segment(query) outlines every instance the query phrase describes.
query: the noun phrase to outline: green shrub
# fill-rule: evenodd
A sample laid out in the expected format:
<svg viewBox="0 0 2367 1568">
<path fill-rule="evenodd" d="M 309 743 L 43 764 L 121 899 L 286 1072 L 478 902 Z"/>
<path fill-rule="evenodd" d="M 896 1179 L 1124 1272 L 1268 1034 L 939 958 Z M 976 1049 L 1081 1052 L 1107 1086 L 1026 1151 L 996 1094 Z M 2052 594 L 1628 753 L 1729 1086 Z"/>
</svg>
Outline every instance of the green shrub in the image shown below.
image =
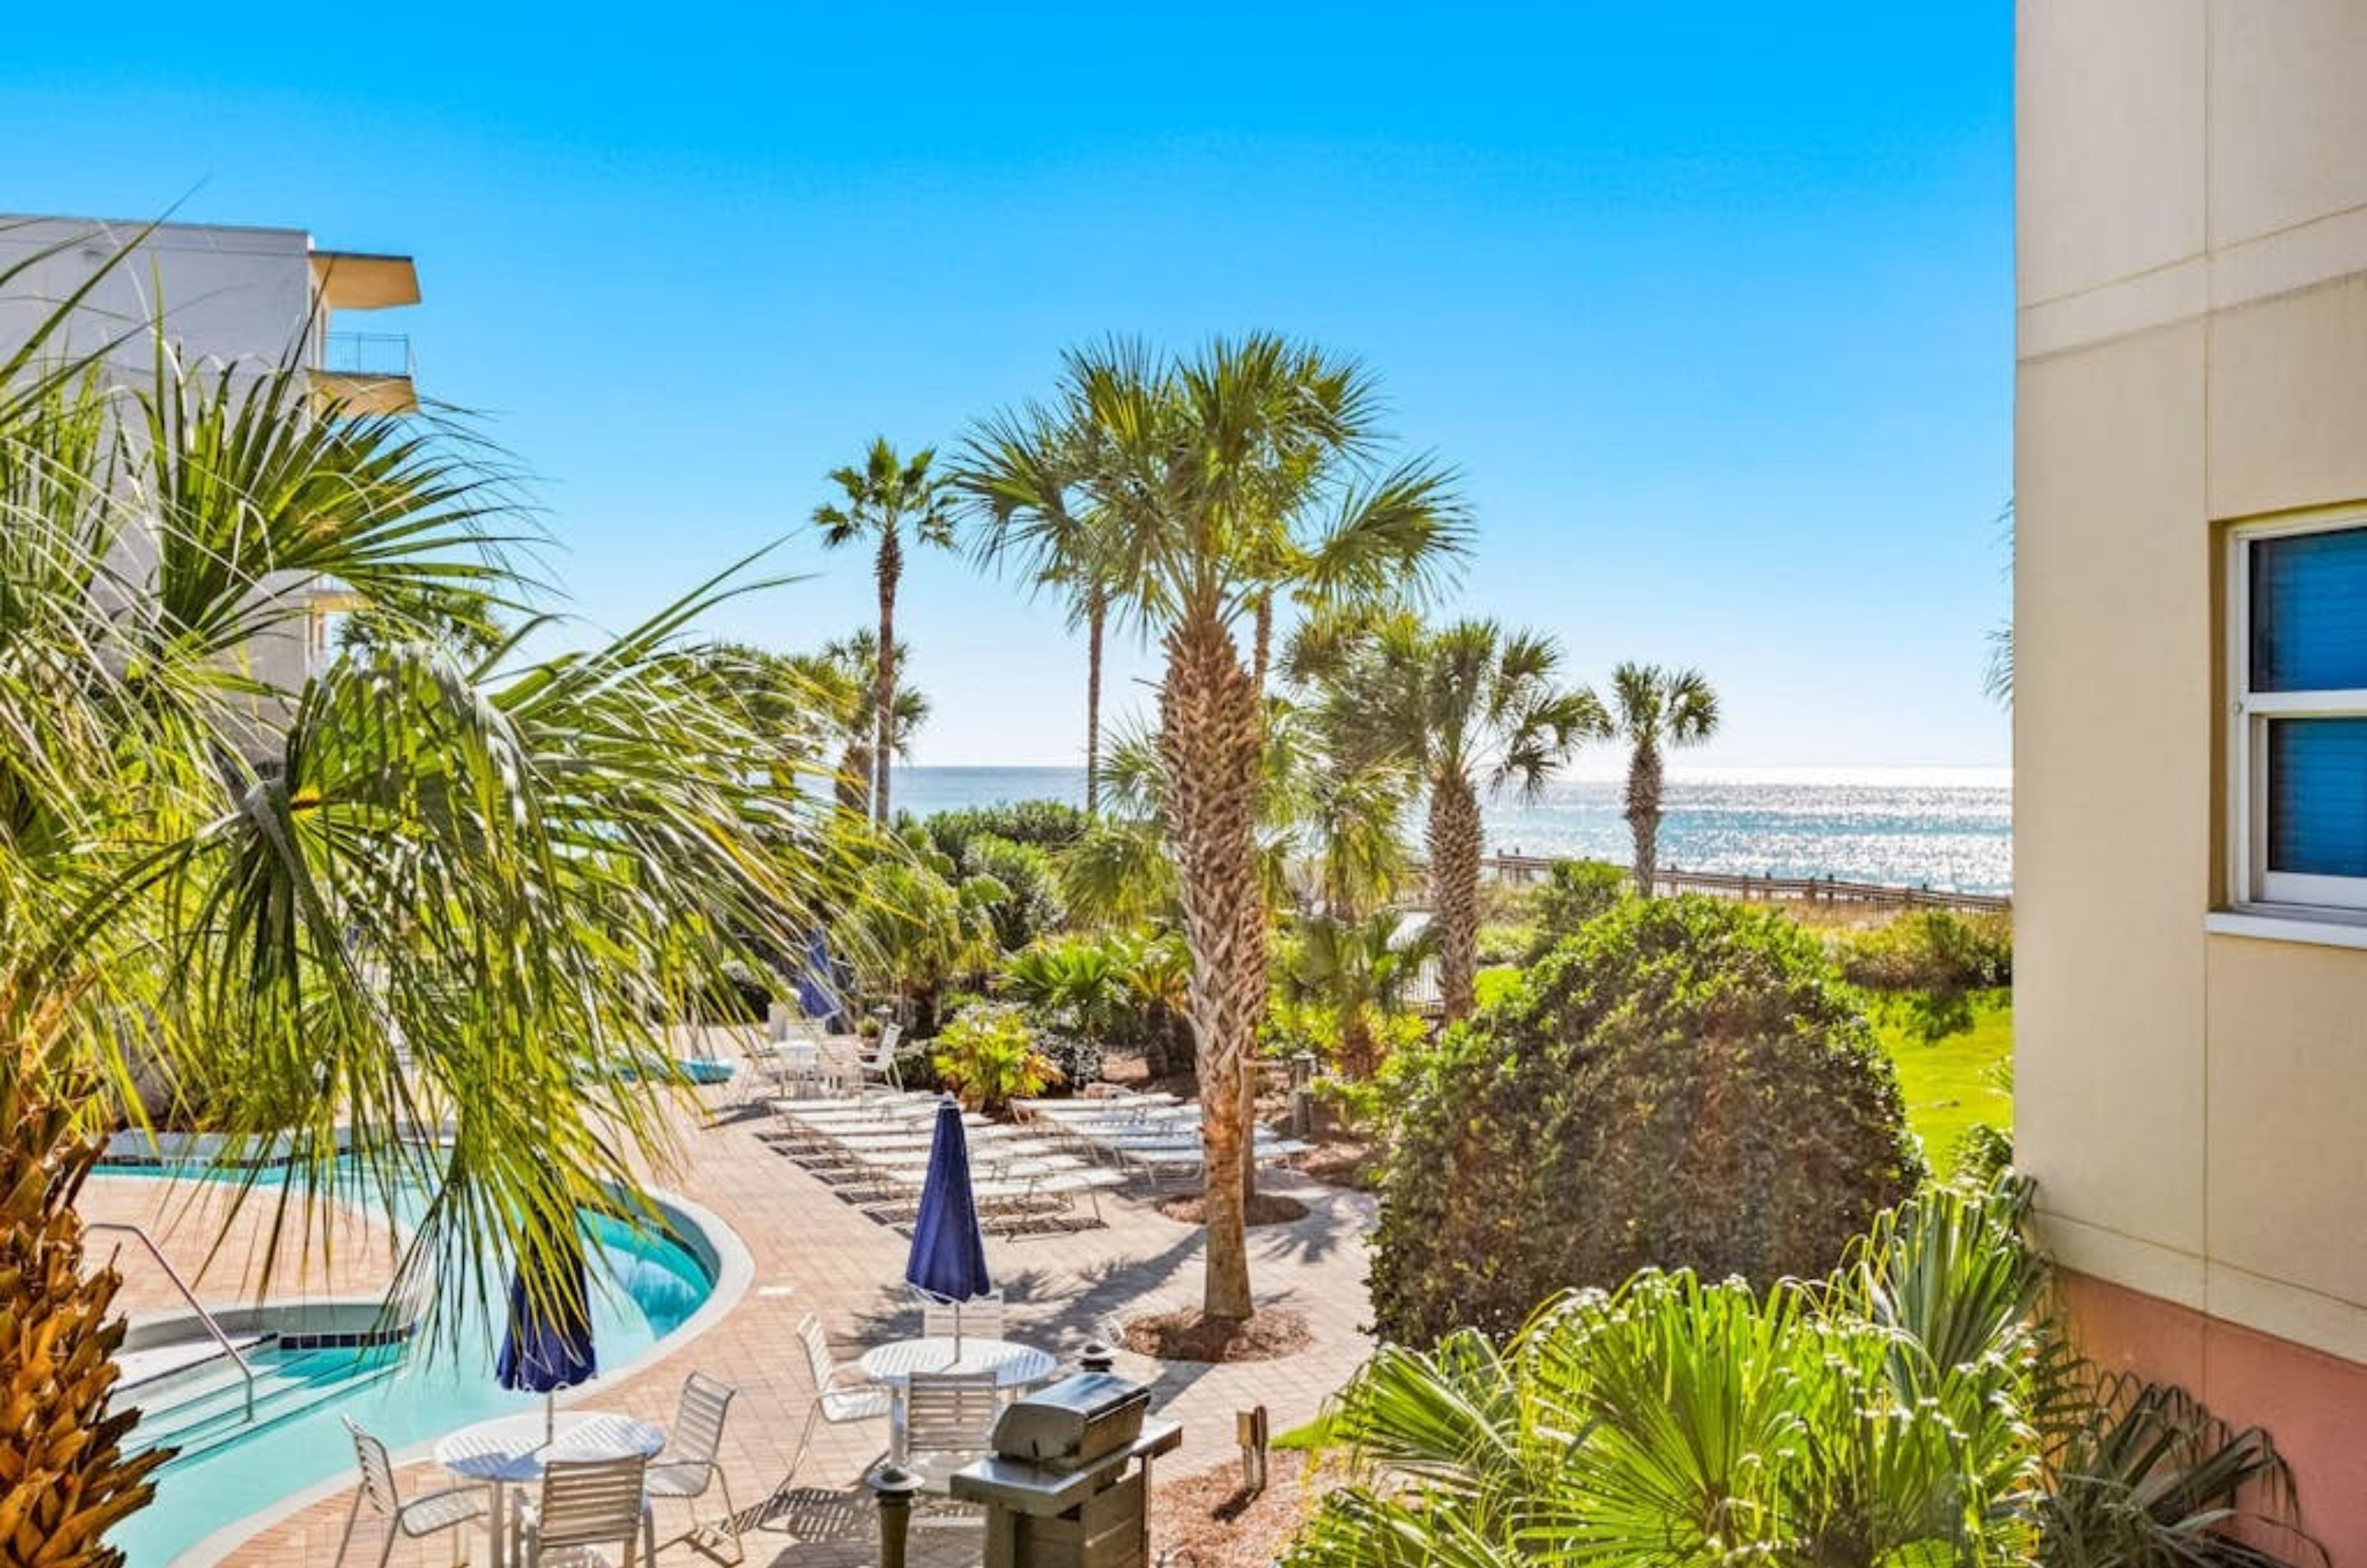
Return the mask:
<svg viewBox="0 0 2367 1568">
<path fill-rule="evenodd" d="M 1591 860 L 1556 861 L 1545 884 L 1535 890 L 1530 908 L 1535 934 L 1525 956 L 1531 963 L 1543 956 L 1559 942 L 1578 933 L 1589 922 L 1618 907 L 1632 895 L 1632 877 L 1626 870 L 1608 863 Z"/>
<path fill-rule="evenodd" d="M 1060 1092 L 1076 1092 L 1102 1078 L 1105 1056 L 1101 1043 L 1088 1037 L 1038 1025 L 1030 1021 L 1036 1031 L 1036 1046 L 1059 1075 L 1050 1089 Z"/>
<path fill-rule="evenodd" d="M 970 1006 L 953 1018 L 934 1041 L 933 1065 L 940 1083 L 972 1109 L 993 1114 L 1005 1111 L 1012 1100 L 1037 1095 L 1060 1077 L 1057 1067 L 1036 1046 L 1034 1032 L 1018 1008 L 1003 1003 L 980 1003 Z"/>
<path fill-rule="evenodd" d="M 1085 1036 L 1103 1047 L 1141 1051 L 1151 1061 L 1154 1072 L 1164 1073 L 1191 1061 L 1188 1008 L 1189 957 L 1179 937 L 1142 937 L 1110 931 L 1097 936 L 1072 935 L 1038 941 L 1006 960 L 1002 977 L 1002 995 L 1025 1005 L 1059 1032 Z"/>
<path fill-rule="evenodd" d="M 1566 1288 L 1613 1285 L 1649 1265 L 1765 1281 L 1825 1272 L 1878 1211 L 1912 1192 L 1922 1174 L 1893 1074 L 1859 1006 L 1817 941 L 1777 914 L 1702 897 L 1623 901 L 1551 952 L 1509 998 L 1419 1058 L 1387 1173 L 1371 1278 L 1380 1332 L 1402 1343 L 1427 1344 L 1462 1325 L 1508 1335 L 1543 1301 Z"/>
<path fill-rule="evenodd" d="M 1048 852 L 1036 845 L 982 834 L 969 840 L 962 863 L 965 876 L 990 878 L 1002 892 L 987 906 L 1000 948 L 1012 953 L 1059 929 L 1067 920 L 1058 870 Z"/>
<path fill-rule="evenodd" d="M 1050 851 L 1065 850 L 1084 836 L 1091 819 L 1079 808 L 1056 800 L 1033 800 L 941 812 L 929 817 L 923 825 L 936 848 L 968 871 L 971 868 L 968 850 L 974 840 L 985 837 Z"/>
<path fill-rule="evenodd" d="M 2012 979 L 2012 940 L 2010 916 L 2005 913 L 1964 915 L 1946 909 L 1909 911 L 1880 928 L 1853 936 L 1841 944 L 1839 957 L 1843 975 L 1852 984 L 1885 992 L 1973 991 L 2010 986 Z"/>
</svg>

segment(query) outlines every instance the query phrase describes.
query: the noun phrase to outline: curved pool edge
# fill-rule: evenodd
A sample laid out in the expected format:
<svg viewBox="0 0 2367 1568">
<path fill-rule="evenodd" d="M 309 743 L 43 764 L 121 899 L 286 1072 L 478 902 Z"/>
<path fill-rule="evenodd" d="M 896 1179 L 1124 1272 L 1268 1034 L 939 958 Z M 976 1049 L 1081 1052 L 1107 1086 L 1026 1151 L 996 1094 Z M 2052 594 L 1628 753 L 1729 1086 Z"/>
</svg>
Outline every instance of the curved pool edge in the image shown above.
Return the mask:
<svg viewBox="0 0 2367 1568">
<path fill-rule="evenodd" d="M 667 1221 L 674 1237 L 710 1270 L 711 1287 L 706 1302 L 683 1323 L 640 1355 L 601 1375 L 600 1383 L 637 1376 L 686 1348 L 719 1325 L 743 1299 L 754 1279 L 753 1258 L 735 1230 L 717 1213 L 685 1197 L 663 1190 L 648 1189 L 645 1196 Z M 211 1568 L 252 1538 L 323 1500 L 350 1491 L 356 1482 L 348 1472 L 313 1484 L 207 1534 L 169 1559 L 164 1568 Z M 391 1457 L 398 1468 L 432 1460 L 436 1438 L 427 1438 L 395 1452 Z M 597 1383 L 559 1393 L 554 1403 L 563 1408 L 595 1398 L 603 1392 Z"/>
</svg>

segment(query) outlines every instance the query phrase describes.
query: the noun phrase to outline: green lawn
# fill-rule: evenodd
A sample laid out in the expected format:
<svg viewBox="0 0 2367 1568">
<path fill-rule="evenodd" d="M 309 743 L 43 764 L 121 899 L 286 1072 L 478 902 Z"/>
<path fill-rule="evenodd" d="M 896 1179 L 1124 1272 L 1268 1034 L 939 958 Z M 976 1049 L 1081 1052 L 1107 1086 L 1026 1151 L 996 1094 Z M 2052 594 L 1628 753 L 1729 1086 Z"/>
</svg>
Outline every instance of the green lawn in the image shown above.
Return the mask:
<svg viewBox="0 0 2367 1568">
<path fill-rule="evenodd" d="M 1943 1169 L 1961 1134 L 1977 1122 L 2011 1131 L 2011 1097 L 2000 1077 L 2011 1049 L 2011 1010 L 2010 993 L 2000 992 L 1977 1001 L 1973 1030 L 1927 1044 L 1907 1026 L 1901 1012 L 1877 1019 L 1879 1040 L 1896 1066 L 1912 1129 L 1921 1137 L 1933 1167 Z"/>
</svg>

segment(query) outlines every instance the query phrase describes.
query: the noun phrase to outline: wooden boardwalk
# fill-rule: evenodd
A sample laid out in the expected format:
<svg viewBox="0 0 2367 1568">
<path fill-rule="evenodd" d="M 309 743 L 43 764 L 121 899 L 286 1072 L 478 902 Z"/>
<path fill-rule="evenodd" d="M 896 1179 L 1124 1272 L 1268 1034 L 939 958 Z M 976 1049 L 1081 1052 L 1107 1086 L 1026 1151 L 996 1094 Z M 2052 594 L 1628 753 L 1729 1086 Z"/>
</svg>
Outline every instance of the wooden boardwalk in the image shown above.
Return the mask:
<svg viewBox="0 0 2367 1568">
<path fill-rule="evenodd" d="M 1941 908 L 1969 913 L 2008 912 L 2011 907 L 2010 896 L 1854 881 L 1829 876 L 1795 878 L 1695 871 L 1663 866 L 1654 878 L 1657 893 L 1697 892 L 1753 901 L 1898 908 Z M 1482 879 L 1517 886 L 1544 883 L 1557 861 L 1552 857 L 1498 854 L 1481 861 Z M 1425 893 L 1413 895 L 1408 907 L 1427 908 Z"/>
</svg>

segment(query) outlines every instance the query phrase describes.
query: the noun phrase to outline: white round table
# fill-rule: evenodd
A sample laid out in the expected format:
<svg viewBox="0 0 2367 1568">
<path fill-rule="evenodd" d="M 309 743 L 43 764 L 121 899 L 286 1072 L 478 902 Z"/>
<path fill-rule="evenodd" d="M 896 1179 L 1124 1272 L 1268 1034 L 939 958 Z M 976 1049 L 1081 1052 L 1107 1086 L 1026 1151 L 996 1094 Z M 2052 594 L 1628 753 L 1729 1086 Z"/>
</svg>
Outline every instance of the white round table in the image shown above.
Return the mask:
<svg viewBox="0 0 2367 1568">
<path fill-rule="evenodd" d="M 868 1350 L 857 1363 L 868 1380 L 893 1389 L 895 1408 L 891 1416 L 891 1458 L 900 1465 L 904 1458 L 904 1399 L 913 1372 L 980 1374 L 992 1372 L 997 1389 L 1005 1393 L 1047 1380 L 1059 1367 L 1055 1358 L 1044 1350 L 1014 1341 L 964 1336 L 957 1342 L 951 1337 L 925 1337 L 896 1341 Z"/>
<path fill-rule="evenodd" d="M 434 1457 L 446 1470 L 467 1480 L 490 1483 L 493 1490 L 490 1560 L 493 1568 L 504 1568 L 507 1557 L 506 1492 L 511 1485 L 538 1483 L 548 1462 L 598 1461 L 655 1456 L 665 1445 L 666 1432 L 655 1424 L 625 1416 L 594 1412 L 563 1412 L 552 1419 L 538 1410 L 479 1423 L 447 1435 L 436 1442 Z"/>
</svg>

